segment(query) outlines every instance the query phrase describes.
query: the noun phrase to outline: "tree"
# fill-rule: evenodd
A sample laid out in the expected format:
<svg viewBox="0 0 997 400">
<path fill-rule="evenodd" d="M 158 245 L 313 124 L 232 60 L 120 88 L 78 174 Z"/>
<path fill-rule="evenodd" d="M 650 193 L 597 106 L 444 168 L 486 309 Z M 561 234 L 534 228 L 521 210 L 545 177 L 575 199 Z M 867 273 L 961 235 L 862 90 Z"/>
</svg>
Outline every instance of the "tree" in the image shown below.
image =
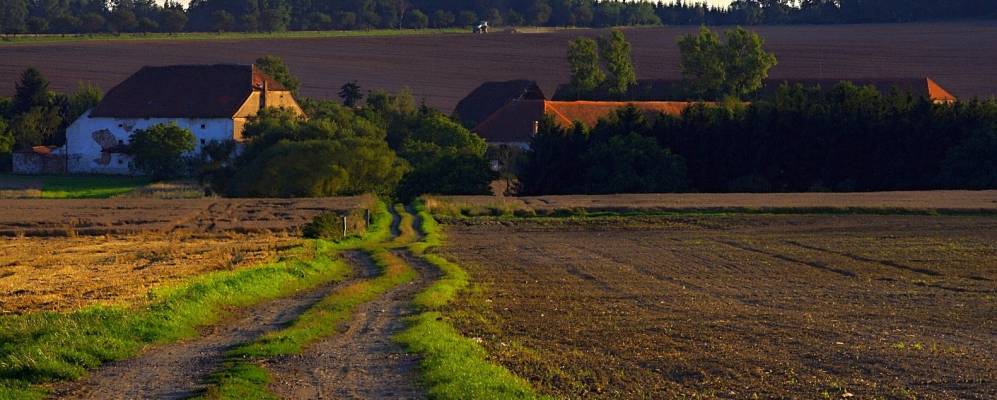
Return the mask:
<svg viewBox="0 0 997 400">
<path fill-rule="evenodd" d="M 405 18 L 405 27 L 412 29 L 424 29 L 428 27 L 429 23 L 429 17 L 424 13 L 417 9 L 408 13 Z"/>
<path fill-rule="evenodd" d="M 588 38 L 580 37 L 569 43 L 568 52 L 568 60 L 571 72 L 571 77 L 570 84 L 576 96 L 583 95 L 590 93 L 600 86 L 604 82 L 606 78 L 599 62 L 599 54 L 596 41 Z"/>
<path fill-rule="evenodd" d="M 232 14 L 224 10 L 217 10 L 211 13 L 211 19 L 212 23 L 211 25 L 212 29 L 217 32 L 227 32 L 235 30 L 235 19 Z"/>
<path fill-rule="evenodd" d="M 334 25 L 336 29 L 344 30 L 355 29 L 357 26 L 357 22 L 358 18 L 356 13 L 350 12 L 340 12 L 336 14 L 334 20 Z"/>
<path fill-rule="evenodd" d="M 195 138 L 192 131 L 178 127 L 175 123 L 156 125 L 144 130 L 137 130 L 129 136 L 129 150 L 133 158 L 130 169 L 149 175 L 156 180 L 175 178 L 184 175 L 184 154 L 195 150 Z"/>
<path fill-rule="evenodd" d="M 43 17 L 34 16 L 27 19 L 27 28 L 29 32 L 39 34 L 44 33 L 49 30 L 49 21 Z"/>
<path fill-rule="evenodd" d="M 63 113 L 64 120 L 69 123 L 76 120 L 80 116 L 87 111 L 97 106 L 103 97 L 103 92 L 99 87 L 93 84 L 86 84 L 81 82 L 73 93 L 68 96 L 67 106 Z"/>
<path fill-rule="evenodd" d="M 453 13 L 441 9 L 434 12 L 432 18 L 432 27 L 439 29 L 449 27 L 453 25 L 455 20 L 455 17 Z"/>
<path fill-rule="evenodd" d="M 491 170 L 488 160 L 484 157 L 487 147 L 485 141 L 445 115 L 434 113 L 421 116 L 411 134 L 404 142 L 400 153 L 412 166 L 412 171 L 405 176 L 399 186 L 397 194 L 402 200 L 409 200 L 425 193 L 442 194 L 488 194 L 490 184 L 498 175 Z"/>
<path fill-rule="evenodd" d="M 10 129 L 5 120 L 0 119 L 0 155 L 8 154 L 13 150 L 15 142 L 14 136 Z"/>
<path fill-rule="evenodd" d="M 351 108 L 356 107 L 363 98 L 362 92 L 358 82 L 354 80 L 346 83 L 341 88 L 338 94 L 343 101 L 344 105 Z"/>
<path fill-rule="evenodd" d="M 24 113 L 33 108 L 46 106 L 50 105 L 49 83 L 37 68 L 30 67 L 22 72 L 19 80 L 15 85 L 15 94 L 13 100 L 13 113 L 16 114 Z"/>
<path fill-rule="evenodd" d="M 95 33 L 104 30 L 106 22 L 104 17 L 99 14 L 95 13 L 85 13 L 81 19 L 81 27 L 85 33 Z"/>
<path fill-rule="evenodd" d="M 161 16 L 162 22 L 162 28 L 169 33 L 175 33 L 183 31 L 188 19 L 187 15 L 183 11 L 175 9 L 164 9 Z"/>
<path fill-rule="evenodd" d="M 631 45 L 626 39 L 622 31 L 618 30 L 613 30 L 608 38 L 602 38 L 599 43 L 599 49 L 602 60 L 605 63 L 608 74 L 608 82 L 610 94 L 616 96 L 624 96 L 636 82 L 636 73 L 631 58 Z"/>
<path fill-rule="evenodd" d="M 691 89 L 704 98 L 717 99 L 727 96 L 742 98 L 761 88 L 770 68 L 776 65 L 777 61 L 774 54 L 764 51 L 762 39 L 756 34 L 740 27 L 725 32 L 725 39 L 722 43 L 720 38 L 706 27 L 702 27 L 698 35 L 686 35 L 679 39 L 683 75 Z"/>
<path fill-rule="evenodd" d="M 290 13 L 285 9 L 280 8 L 276 9 L 267 9 L 262 12 L 259 20 L 260 26 L 264 31 L 271 32 L 281 32 L 286 31 L 290 20 Z"/>
<path fill-rule="evenodd" d="M 320 12 L 313 12 L 306 15 L 305 21 L 301 27 L 304 30 L 323 30 L 328 29 L 333 26 L 333 20 L 330 15 Z"/>
<path fill-rule="evenodd" d="M 456 23 L 458 26 L 466 28 L 477 24 L 479 21 L 477 15 L 472 11 L 468 10 L 464 10 L 459 13 L 456 19 Z"/>
<path fill-rule="evenodd" d="M 134 31 L 138 26 L 138 20 L 134 12 L 130 9 L 122 7 L 117 7 L 110 15 L 109 23 L 115 33 L 128 32 Z"/>
<path fill-rule="evenodd" d="M 28 8 L 28 0 L 0 0 L 0 33 L 9 34 L 16 34 L 24 32 L 27 28 Z"/>
<path fill-rule="evenodd" d="M 585 193 L 650 193 L 673 192 L 685 189 L 686 183 L 686 168 L 684 158 L 672 154 L 668 149 L 662 149 L 655 140 L 635 133 L 611 136 L 608 141 L 593 144 L 583 157 L 583 161 L 587 167 L 585 173 Z"/>
<path fill-rule="evenodd" d="M 255 60 L 256 67 L 284 86 L 287 89 L 296 94 L 299 84 L 298 79 L 292 75 L 288 67 L 280 57 L 270 55 L 266 55 Z"/>
<path fill-rule="evenodd" d="M 38 145 L 50 144 L 59 141 L 54 139 L 62 123 L 62 119 L 57 108 L 45 106 L 38 106 L 18 115 L 12 120 L 12 129 L 16 147 L 23 149 Z"/>
<path fill-rule="evenodd" d="M 941 187 L 980 190 L 997 189 L 997 126 L 993 127 L 978 129 L 971 133 L 968 139 L 963 143 L 949 150 L 948 154 L 942 165 L 942 170 L 938 180 Z"/>
</svg>

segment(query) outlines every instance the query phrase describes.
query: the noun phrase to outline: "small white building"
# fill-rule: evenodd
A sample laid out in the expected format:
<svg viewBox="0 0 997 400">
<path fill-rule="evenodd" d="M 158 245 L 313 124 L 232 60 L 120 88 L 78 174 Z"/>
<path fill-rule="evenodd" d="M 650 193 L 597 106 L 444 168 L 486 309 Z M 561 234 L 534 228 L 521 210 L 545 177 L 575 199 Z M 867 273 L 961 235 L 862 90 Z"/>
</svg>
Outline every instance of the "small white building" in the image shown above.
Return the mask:
<svg viewBox="0 0 997 400">
<path fill-rule="evenodd" d="M 299 113 L 304 113 L 288 89 L 251 65 L 185 65 L 143 68 L 109 91 L 97 107 L 85 113 L 66 129 L 66 146 L 61 152 L 66 156 L 66 172 L 73 174 L 132 174 L 129 165 L 131 158 L 126 151 L 130 134 L 160 124 L 173 123 L 192 132 L 197 142 L 197 151 L 211 141 L 242 141 L 242 133 L 247 120 L 266 107 L 287 108 Z"/>
</svg>

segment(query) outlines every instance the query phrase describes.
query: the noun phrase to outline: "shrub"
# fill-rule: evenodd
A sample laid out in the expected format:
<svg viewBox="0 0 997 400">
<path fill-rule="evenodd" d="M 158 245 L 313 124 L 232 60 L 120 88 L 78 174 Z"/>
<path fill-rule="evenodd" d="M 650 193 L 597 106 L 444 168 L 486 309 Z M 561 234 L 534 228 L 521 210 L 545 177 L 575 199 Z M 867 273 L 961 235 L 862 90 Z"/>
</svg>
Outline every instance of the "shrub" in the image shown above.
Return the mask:
<svg viewBox="0 0 997 400">
<path fill-rule="evenodd" d="M 195 150 L 195 138 L 191 131 L 179 127 L 174 123 L 157 125 L 144 130 L 137 130 L 130 137 L 129 150 L 133 157 L 130 167 L 136 171 L 149 175 L 154 179 L 167 179 L 182 176 L 185 172 L 183 154 Z"/>
<path fill-rule="evenodd" d="M 343 237 L 343 223 L 342 218 L 339 214 L 331 212 L 326 212 L 317 216 L 310 222 L 303 227 L 302 231 L 303 237 L 314 239 L 337 239 Z"/>
</svg>

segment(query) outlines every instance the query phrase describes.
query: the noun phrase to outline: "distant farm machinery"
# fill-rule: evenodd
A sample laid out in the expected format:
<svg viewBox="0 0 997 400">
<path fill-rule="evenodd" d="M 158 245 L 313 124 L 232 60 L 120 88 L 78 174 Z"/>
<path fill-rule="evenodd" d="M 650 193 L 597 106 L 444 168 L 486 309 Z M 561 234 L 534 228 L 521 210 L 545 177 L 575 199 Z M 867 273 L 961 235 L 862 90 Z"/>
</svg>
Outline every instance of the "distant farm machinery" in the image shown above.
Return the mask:
<svg viewBox="0 0 997 400">
<path fill-rule="evenodd" d="M 487 21 L 481 21 L 481 22 L 473 27 L 473 33 L 478 34 L 487 34 L 489 29 L 489 26 Z"/>
</svg>

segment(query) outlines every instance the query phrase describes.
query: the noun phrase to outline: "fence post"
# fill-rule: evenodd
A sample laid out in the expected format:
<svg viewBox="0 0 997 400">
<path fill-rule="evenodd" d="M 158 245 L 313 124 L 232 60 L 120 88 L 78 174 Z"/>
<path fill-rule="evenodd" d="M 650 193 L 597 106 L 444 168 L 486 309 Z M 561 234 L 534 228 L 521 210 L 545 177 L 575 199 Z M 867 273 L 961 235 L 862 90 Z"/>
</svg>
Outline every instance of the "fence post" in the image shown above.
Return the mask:
<svg viewBox="0 0 997 400">
<path fill-rule="evenodd" d="M 344 238 L 347 237 L 347 217 L 345 216 L 343 216 L 343 236 Z"/>
</svg>

